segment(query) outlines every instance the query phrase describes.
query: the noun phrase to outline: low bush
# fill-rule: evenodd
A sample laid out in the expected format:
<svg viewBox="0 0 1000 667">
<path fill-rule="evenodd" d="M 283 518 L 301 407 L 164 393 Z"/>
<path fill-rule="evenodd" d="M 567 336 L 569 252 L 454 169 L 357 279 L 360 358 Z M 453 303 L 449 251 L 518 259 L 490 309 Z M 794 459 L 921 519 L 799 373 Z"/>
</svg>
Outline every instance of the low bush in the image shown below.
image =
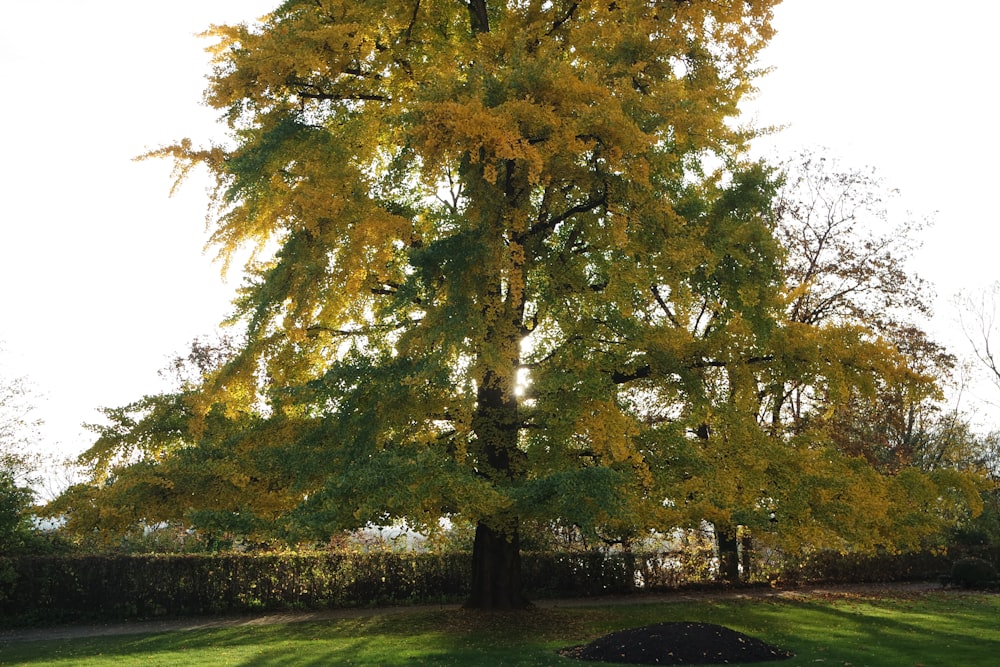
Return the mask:
<svg viewBox="0 0 1000 667">
<path fill-rule="evenodd" d="M 997 571 L 993 564 L 983 558 L 967 557 L 955 561 L 952 567 L 948 582 L 966 588 L 982 588 L 997 585 Z"/>
</svg>

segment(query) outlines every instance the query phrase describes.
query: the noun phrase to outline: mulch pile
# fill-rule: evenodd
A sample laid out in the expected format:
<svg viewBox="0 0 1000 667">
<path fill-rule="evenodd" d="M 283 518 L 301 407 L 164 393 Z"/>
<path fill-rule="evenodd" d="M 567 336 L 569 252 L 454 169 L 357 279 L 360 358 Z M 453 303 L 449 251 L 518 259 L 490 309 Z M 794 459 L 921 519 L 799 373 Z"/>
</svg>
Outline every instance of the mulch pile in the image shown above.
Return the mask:
<svg viewBox="0 0 1000 667">
<path fill-rule="evenodd" d="M 636 664 L 678 665 L 746 663 L 782 660 L 792 657 L 794 654 L 738 632 L 713 624 L 686 622 L 668 622 L 614 632 L 585 645 L 562 650 L 561 655 L 579 660 Z"/>
</svg>

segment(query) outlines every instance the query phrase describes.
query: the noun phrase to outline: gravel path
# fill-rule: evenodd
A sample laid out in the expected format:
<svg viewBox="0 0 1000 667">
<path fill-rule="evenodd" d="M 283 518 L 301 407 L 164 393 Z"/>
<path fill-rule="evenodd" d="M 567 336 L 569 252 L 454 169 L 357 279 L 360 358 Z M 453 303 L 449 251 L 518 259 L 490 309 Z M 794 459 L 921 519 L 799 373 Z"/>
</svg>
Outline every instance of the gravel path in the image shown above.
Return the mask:
<svg viewBox="0 0 1000 667">
<path fill-rule="evenodd" d="M 354 618 L 376 615 L 403 614 L 442 610 L 458 610 L 459 604 L 447 605 L 423 605 L 338 609 L 298 612 L 283 612 L 255 615 L 189 618 L 30 628 L 0 629 L 0 644 L 25 641 L 45 641 L 110 636 L 160 633 L 236 627 L 248 627 Z M 749 588 L 724 591 L 693 592 L 687 591 L 658 594 L 542 600 L 535 601 L 535 606 L 541 608 L 564 608 L 598 606 L 618 604 L 648 604 L 677 601 L 715 599 L 755 599 L 778 598 L 795 599 L 831 595 L 874 594 L 912 594 L 942 589 L 938 583 L 906 583 L 902 584 L 867 584 L 807 587 L 788 589 Z"/>
</svg>

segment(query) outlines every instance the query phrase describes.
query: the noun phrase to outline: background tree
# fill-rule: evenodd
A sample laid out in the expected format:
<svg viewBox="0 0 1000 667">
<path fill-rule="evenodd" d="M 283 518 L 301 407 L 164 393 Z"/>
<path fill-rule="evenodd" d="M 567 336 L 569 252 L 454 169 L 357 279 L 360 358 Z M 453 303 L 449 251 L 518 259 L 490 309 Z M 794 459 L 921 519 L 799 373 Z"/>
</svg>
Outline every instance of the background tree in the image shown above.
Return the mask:
<svg viewBox="0 0 1000 667">
<path fill-rule="evenodd" d="M 41 463 L 41 457 L 38 447 L 42 422 L 40 418 L 34 416 L 36 395 L 28 379 L 22 376 L 0 375 L 0 469 L 10 476 L 14 482 L 20 485 L 29 485 L 35 481 L 34 477 Z M 0 367 L 0 373 L 5 373 L 4 369 Z"/>
<path fill-rule="evenodd" d="M 703 506 L 698 511 L 713 520 L 727 577 L 735 580 L 737 525 L 766 533 L 799 551 L 809 548 L 864 549 L 913 547 L 943 531 L 957 517 L 976 513 L 981 505 L 976 487 L 983 473 L 968 456 L 973 441 L 958 416 L 941 410 L 942 389 L 953 371 L 954 357 L 928 337 L 920 325 L 930 312 L 930 287 L 907 268 L 922 223 L 891 220 L 889 202 L 894 195 L 871 171 L 845 168 L 832 159 L 808 152 L 784 162 L 782 185 L 775 200 L 776 236 L 783 248 L 784 307 L 766 347 L 756 350 L 753 364 L 745 366 L 742 406 L 734 400 L 733 381 L 722 382 L 712 400 L 714 420 L 704 431 L 706 438 L 740 425 L 736 442 L 760 442 L 763 446 L 749 457 L 745 447 L 726 447 L 722 436 L 706 446 L 707 460 L 691 482 Z M 910 492 L 925 499 L 937 493 L 948 505 L 931 509 Z M 756 432 L 750 414 L 775 439 L 770 441 Z M 929 508 L 916 518 L 910 507 Z M 771 510 L 779 521 L 770 523 Z"/>
<path fill-rule="evenodd" d="M 1000 295 L 1000 281 L 984 288 L 963 291 L 954 296 L 954 304 L 958 313 L 959 323 L 972 349 L 976 366 L 996 388 L 1000 388 L 1000 366 L 998 366 L 996 353 L 998 302 Z M 987 542 L 1000 543 L 1000 468 L 998 452 L 1000 433 L 994 424 L 988 426 L 988 432 L 980 437 L 978 451 L 991 483 L 983 493 L 985 509 L 983 516 L 969 522 L 959 530 L 959 536 L 961 540 L 976 543 Z M 994 400 L 986 399 L 985 403 L 991 407 L 995 406 Z"/>
<path fill-rule="evenodd" d="M 834 159 L 808 151 L 783 163 L 784 181 L 775 206 L 779 222 L 776 235 L 787 252 L 785 267 L 787 302 L 785 321 L 790 337 L 827 337 L 827 342 L 811 340 L 804 347 L 815 350 L 828 346 L 860 348 L 879 340 L 910 358 L 915 371 L 936 379 L 949 373 L 954 359 L 929 339 L 919 324 L 930 314 L 933 297 L 930 286 L 906 266 L 919 244 L 916 237 L 925 223 L 907 218 L 897 222 L 891 219 L 889 201 L 899 193 L 886 187 L 873 171 L 844 167 Z M 781 376 L 768 397 L 771 422 L 777 427 L 802 425 L 808 413 L 823 412 L 827 409 L 818 403 L 827 392 L 817 392 L 809 382 L 786 381 Z M 841 363 L 842 371 L 827 375 L 850 374 L 850 364 Z M 848 359 L 846 348 L 828 358 Z M 845 385 L 857 387 L 864 384 L 853 380 Z M 794 350 L 794 344 L 786 344 L 785 349 Z"/>
<path fill-rule="evenodd" d="M 965 335 L 981 368 L 985 370 L 990 381 L 1000 388 L 1000 364 L 997 357 L 998 299 L 1000 299 L 1000 281 L 980 290 L 960 292 L 955 298 L 960 324 Z"/>
<path fill-rule="evenodd" d="M 0 473 L 0 555 L 5 555 L 20 550 L 29 541 L 33 527 L 30 516 L 29 511 L 33 504 L 33 494 L 30 489 L 16 485 L 12 476 L 5 471 Z"/>
<path fill-rule="evenodd" d="M 34 415 L 36 394 L 27 378 L 8 374 L 4 368 L 0 367 L 0 554 L 21 548 L 29 537 L 32 527 L 29 512 L 35 502 L 32 488 L 38 481 L 37 474 L 43 458 L 38 450 L 39 431 L 42 421 Z"/>
</svg>

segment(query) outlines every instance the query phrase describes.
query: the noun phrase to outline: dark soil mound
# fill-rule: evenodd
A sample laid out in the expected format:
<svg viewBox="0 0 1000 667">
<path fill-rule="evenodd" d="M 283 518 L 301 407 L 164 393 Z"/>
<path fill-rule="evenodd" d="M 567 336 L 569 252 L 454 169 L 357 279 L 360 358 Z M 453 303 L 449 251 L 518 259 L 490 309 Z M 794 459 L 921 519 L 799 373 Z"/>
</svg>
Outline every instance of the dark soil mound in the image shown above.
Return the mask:
<svg viewBox="0 0 1000 667">
<path fill-rule="evenodd" d="M 562 655 L 580 660 L 637 664 L 678 665 L 744 663 L 772 661 L 790 658 L 793 654 L 741 633 L 713 624 L 682 622 L 668 622 L 614 632 L 585 645 L 560 651 Z"/>
</svg>

